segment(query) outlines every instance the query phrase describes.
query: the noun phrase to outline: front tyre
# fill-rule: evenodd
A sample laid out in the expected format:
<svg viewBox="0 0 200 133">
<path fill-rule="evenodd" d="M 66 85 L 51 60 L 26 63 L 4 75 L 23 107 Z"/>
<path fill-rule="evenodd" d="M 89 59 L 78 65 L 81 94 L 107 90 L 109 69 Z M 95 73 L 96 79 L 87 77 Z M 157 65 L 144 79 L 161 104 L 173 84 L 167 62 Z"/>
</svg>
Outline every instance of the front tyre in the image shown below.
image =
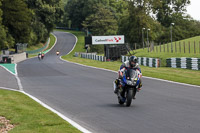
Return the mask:
<svg viewBox="0 0 200 133">
<path fill-rule="evenodd" d="M 129 89 L 128 91 L 127 89 L 126 100 L 126 106 L 129 107 L 131 105 L 133 93 L 133 90 Z"/>
</svg>

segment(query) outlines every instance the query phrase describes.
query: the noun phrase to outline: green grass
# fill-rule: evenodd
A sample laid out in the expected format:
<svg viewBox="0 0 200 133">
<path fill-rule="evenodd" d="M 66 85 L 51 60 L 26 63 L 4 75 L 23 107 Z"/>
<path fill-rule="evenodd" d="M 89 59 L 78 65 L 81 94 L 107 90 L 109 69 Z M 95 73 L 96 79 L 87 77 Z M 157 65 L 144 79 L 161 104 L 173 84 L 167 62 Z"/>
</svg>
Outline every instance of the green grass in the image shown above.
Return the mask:
<svg viewBox="0 0 200 133">
<path fill-rule="evenodd" d="M 171 53 L 171 43 L 166 44 L 162 45 L 161 46 L 161 53 L 160 50 L 160 46 L 155 46 L 154 47 L 154 51 L 148 52 L 148 50 L 147 48 L 143 49 L 138 49 L 131 52 L 132 53 L 136 56 L 139 57 L 145 57 L 160 58 L 161 60 L 161 66 L 166 66 L 166 60 L 167 58 L 178 57 L 191 57 L 200 58 L 200 47 L 199 49 L 200 43 L 200 36 L 196 36 L 198 37 L 195 37 L 187 39 L 176 42 L 176 47 L 177 51 L 175 51 L 175 42 L 173 42 L 173 53 Z M 195 40 L 195 45 L 196 53 L 194 53 L 194 42 Z M 180 41 L 181 47 L 180 46 L 181 52 L 179 50 L 179 43 Z M 189 43 L 187 42 L 190 42 L 190 54 L 189 51 Z M 184 51 L 184 41 L 185 43 L 185 54 Z M 167 44 L 168 45 L 169 53 L 167 50 Z M 157 51 L 156 52 L 156 47 L 157 47 Z M 165 53 L 164 50 L 164 46 L 165 48 Z"/>
<path fill-rule="evenodd" d="M 44 44 L 40 43 L 38 44 L 33 46 L 27 47 L 27 51 L 37 50 L 38 49 L 44 47 Z"/>
<path fill-rule="evenodd" d="M 200 85 L 199 78 L 200 80 L 200 71 L 186 69 L 170 68 L 166 67 L 154 68 L 149 67 L 141 66 L 143 76 L 145 76 L 163 79 L 173 81 L 184 83 L 186 83 L 196 85 Z M 75 32 L 67 31 L 65 32 L 70 32 L 77 36 L 78 40 L 78 41 L 74 50 L 68 55 L 63 56 L 62 58 L 69 61 L 78 63 L 90 66 L 98 67 L 99 68 L 103 68 L 111 70 L 117 71 L 122 63 L 120 61 L 108 62 L 102 62 L 88 59 L 84 59 L 79 57 L 74 57 L 74 52 L 82 52 L 86 51 L 82 48 L 84 48 L 84 33 L 80 32 Z M 147 57 L 152 57 L 156 55 L 156 53 L 150 53 L 154 55 L 150 56 L 150 55 Z M 164 55 L 160 54 L 163 56 L 167 58 L 168 58 L 166 52 Z M 61 30 L 64 31 L 66 30 Z M 174 57 L 176 57 L 175 55 Z"/>
<path fill-rule="evenodd" d="M 0 90 L 0 116 L 4 116 L 5 117 L 11 121 L 11 124 L 15 124 L 15 128 L 10 131 L 10 133 L 36 133 L 40 132 L 45 133 L 62 133 L 66 132 L 73 133 L 77 133 L 81 131 L 79 131 L 64 120 L 55 114 L 43 107 L 39 104 L 25 95 L 19 92 L 15 92 L 6 90 Z"/>
<path fill-rule="evenodd" d="M 55 38 L 51 33 L 50 35 L 50 42 L 48 47 L 44 52 L 46 53 L 50 48 L 51 50 L 52 45 L 53 46 L 55 42 Z M 33 48 L 36 48 L 34 49 L 30 49 L 33 50 L 39 49 L 45 46 L 41 45 L 39 47 L 39 45 Z M 29 54 L 29 58 L 33 57 L 38 56 L 38 54 Z"/>
</svg>

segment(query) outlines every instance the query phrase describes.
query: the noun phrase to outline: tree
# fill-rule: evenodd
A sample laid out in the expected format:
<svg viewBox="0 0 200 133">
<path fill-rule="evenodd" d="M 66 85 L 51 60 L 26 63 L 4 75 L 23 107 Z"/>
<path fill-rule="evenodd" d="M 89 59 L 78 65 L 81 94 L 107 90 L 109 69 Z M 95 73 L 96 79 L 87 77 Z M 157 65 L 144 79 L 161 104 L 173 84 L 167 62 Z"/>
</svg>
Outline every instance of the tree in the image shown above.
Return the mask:
<svg viewBox="0 0 200 133">
<path fill-rule="evenodd" d="M 116 19 L 114 16 L 114 15 L 109 9 L 105 8 L 102 4 L 98 4 L 98 5 L 94 7 L 94 14 L 92 14 L 86 18 L 86 20 L 81 24 L 85 27 L 84 28 L 90 29 L 88 30 L 91 31 L 93 35 L 115 35 L 117 33 L 118 29 L 118 27 Z"/>
<path fill-rule="evenodd" d="M 87 17 L 86 19 L 82 24 L 84 28 L 89 30 L 92 34 L 93 35 L 101 35 L 99 36 L 106 35 L 113 35 L 117 34 L 118 28 L 117 22 L 115 16 L 114 18 L 114 14 L 108 9 L 101 4 L 98 4 L 92 8 L 95 8 L 93 9 L 94 13 Z M 91 52 L 94 52 L 103 53 L 103 47 L 102 45 L 100 46 L 91 46 Z"/>
<path fill-rule="evenodd" d="M 15 42 L 20 42 L 25 43 L 29 42 L 30 36 L 29 32 L 30 34 L 31 16 L 31 12 L 27 7 L 26 3 L 22 0 L 5 0 L 2 2 L 3 18 L 3 25 L 5 25 L 8 29 L 9 34 L 15 39 Z"/>
<path fill-rule="evenodd" d="M 163 26 L 167 27 L 171 26 L 170 25 L 174 20 L 172 19 L 172 15 L 175 13 L 179 13 L 184 14 L 185 10 L 186 11 L 185 7 L 190 3 L 190 0 L 164 0 L 159 2 L 161 3 L 158 5 L 155 4 L 154 7 L 154 11 L 156 10 L 157 14 L 156 12 L 157 19 Z"/>
<path fill-rule="evenodd" d="M 27 5 L 28 3 L 28 8 L 32 10 L 33 14 L 32 15 L 32 27 L 34 27 L 32 31 L 32 32 L 36 34 L 38 39 L 37 38 L 37 42 L 41 42 L 39 41 L 45 42 L 47 38 L 48 38 L 50 33 L 53 29 L 55 25 L 53 25 L 57 22 L 59 22 L 63 13 L 63 11 L 61 7 L 61 0 L 26 0 Z"/>
<path fill-rule="evenodd" d="M 6 43 L 6 32 L 4 26 L 2 24 L 2 13 L 3 13 L 1 9 L 0 11 L 0 32 L 1 30 L 0 35 L 0 49 L 4 48 L 4 44 Z M 0 7 L 2 4 L 0 0 L 0 2 Z"/>
<path fill-rule="evenodd" d="M 93 6 L 96 4 L 97 0 L 69 0 L 66 6 L 65 7 L 65 12 L 67 12 L 69 20 L 70 20 L 72 24 L 72 28 L 77 28 L 81 29 L 83 26 L 81 25 L 82 23 L 86 18 L 87 17 L 93 13 Z"/>
</svg>

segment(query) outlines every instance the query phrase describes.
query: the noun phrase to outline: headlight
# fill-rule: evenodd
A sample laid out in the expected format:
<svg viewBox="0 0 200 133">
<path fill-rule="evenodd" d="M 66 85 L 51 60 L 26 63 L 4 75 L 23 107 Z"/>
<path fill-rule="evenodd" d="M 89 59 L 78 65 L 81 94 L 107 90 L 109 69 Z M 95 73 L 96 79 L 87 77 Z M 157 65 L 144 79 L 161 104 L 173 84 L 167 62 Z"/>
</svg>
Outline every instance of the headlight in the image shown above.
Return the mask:
<svg viewBox="0 0 200 133">
<path fill-rule="evenodd" d="M 131 78 L 132 83 L 133 82 L 138 80 L 138 78 Z"/>
<path fill-rule="evenodd" d="M 131 80 L 127 80 L 127 85 L 133 86 L 133 82 Z"/>
</svg>

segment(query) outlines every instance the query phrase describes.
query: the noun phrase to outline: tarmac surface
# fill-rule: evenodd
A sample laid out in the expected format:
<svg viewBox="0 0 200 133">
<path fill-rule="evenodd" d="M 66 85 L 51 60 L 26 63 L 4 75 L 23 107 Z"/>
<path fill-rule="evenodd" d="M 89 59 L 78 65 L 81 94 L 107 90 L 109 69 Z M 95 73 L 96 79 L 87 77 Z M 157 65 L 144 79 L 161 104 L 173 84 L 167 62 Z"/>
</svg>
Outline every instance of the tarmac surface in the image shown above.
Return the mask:
<svg viewBox="0 0 200 133">
<path fill-rule="evenodd" d="M 6 70 L 2 67 L 0 65 L 0 87 L 10 88 L 19 90 L 18 83 L 17 82 L 17 78 L 16 80 L 15 75 L 12 74 Z"/>
</svg>

